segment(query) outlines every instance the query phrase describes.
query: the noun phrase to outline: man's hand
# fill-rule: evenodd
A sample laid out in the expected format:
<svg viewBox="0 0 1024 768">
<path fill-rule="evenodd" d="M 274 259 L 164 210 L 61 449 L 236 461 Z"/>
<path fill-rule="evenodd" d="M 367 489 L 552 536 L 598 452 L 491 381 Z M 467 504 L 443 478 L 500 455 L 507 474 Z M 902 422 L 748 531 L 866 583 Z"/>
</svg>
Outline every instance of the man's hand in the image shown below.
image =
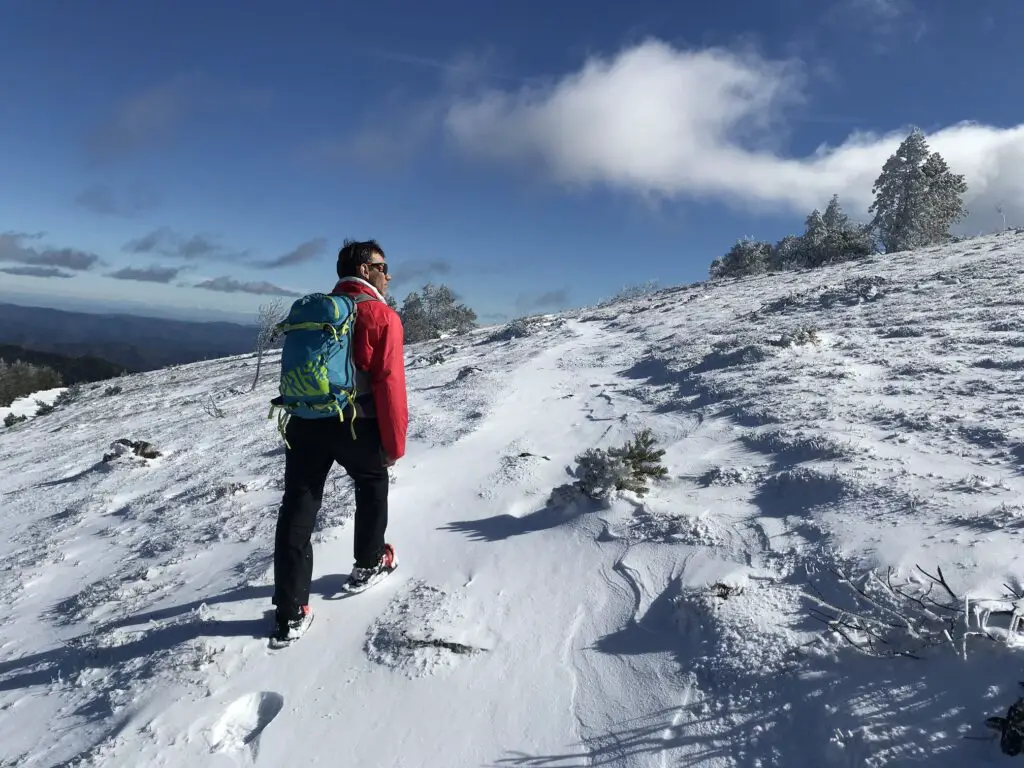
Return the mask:
<svg viewBox="0 0 1024 768">
<path fill-rule="evenodd" d="M 389 468 L 395 465 L 396 460 L 392 459 L 384 452 L 384 467 Z"/>
</svg>

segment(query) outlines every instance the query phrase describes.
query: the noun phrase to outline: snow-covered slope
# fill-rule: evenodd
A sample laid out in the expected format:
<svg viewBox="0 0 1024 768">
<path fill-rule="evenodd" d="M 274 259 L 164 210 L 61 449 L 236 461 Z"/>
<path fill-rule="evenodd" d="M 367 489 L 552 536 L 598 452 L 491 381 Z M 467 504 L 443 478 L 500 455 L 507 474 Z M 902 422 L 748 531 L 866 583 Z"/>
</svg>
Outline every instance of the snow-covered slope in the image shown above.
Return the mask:
<svg viewBox="0 0 1024 768">
<path fill-rule="evenodd" d="M 1024 238 L 1008 234 L 820 270 L 693 286 L 526 323 L 528 335 L 483 333 L 408 349 L 411 449 L 393 473 L 390 532 L 401 566 L 381 587 L 345 600 L 332 599 L 351 566 L 352 493 L 340 469 L 331 476 L 315 539 L 314 625 L 291 649 L 268 651 L 272 541 L 283 470 L 283 447 L 266 407 L 276 388 L 274 359 L 254 394 L 248 392 L 254 361 L 243 356 L 121 378 L 118 395 L 92 385 L 78 401 L 0 434 L 0 765 L 208 766 L 772 766 L 981 765 L 1005 761 L 982 723 L 1017 699 L 1021 652 L 1003 641 L 1007 617 L 993 617 L 988 637 L 965 637 L 964 619 L 937 607 L 955 599 L 918 569 L 944 576 L 955 598 L 1000 598 L 1021 582 L 1024 340 Z M 588 448 L 619 445 L 645 426 L 657 436 L 669 474 L 644 498 L 619 493 L 607 504 L 586 499 L 573 488 L 574 457 Z M 144 459 L 120 439 L 147 442 L 160 456 Z"/>
<path fill-rule="evenodd" d="M 3 421 L 10 414 L 27 419 L 33 418 L 39 408 L 40 403 L 47 405 L 52 405 L 60 393 L 64 391 L 64 387 L 40 391 L 17 399 L 8 406 L 0 408 L 0 432 L 4 429 Z"/>
</svg>

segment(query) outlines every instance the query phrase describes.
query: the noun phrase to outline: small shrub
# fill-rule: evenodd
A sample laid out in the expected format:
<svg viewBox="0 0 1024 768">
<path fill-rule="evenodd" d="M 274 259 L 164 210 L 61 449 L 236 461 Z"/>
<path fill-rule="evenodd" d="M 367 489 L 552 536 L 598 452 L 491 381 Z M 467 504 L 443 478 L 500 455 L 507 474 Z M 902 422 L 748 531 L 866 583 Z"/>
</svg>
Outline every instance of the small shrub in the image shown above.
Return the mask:
<svg viewBox="0 0 1024 768">
<path fill-rule="evenodd" d="M 111 451 L 105 454 L 102 459 L 103 462 L 109 462 L 113 461 L 119 457 L 130 453 L 143 459 L 152 459 L 160 457 L 161 453 L 154 448 L 148 441 L 136 441 L 125 438 L 122 438 L 115 441 L 111 444 Z"/>
<path fill-rule="evenodd" d="M 839 443 L 829 436 L 809 432 L 784 429 L 774 430 L 743 435 L 740 440 L 751 450 L 775 456 L 788 462 L 795 462 L 842 459 L 850 457 L 854 450 L 852 446 Z"/>
<path fill-rule="evenodd" d="M 731 486 L 751 483 L 759 479 L 759 473 L 755 470 L 746 467 L 738 468 L 716 466 L 703 473 L 698 479 L 698 483 L 704 487 L 717 486 Z"/>
<path fill-rule="evenodd" d="M 800 327 L 790 333 L 784 333 L 777 339 L 767 341 L 773 346 L 782 347 L 802 346 L 809 344 L 819 345 L 821 342 L 817 329 L 809 327 Z"/>
<path fill-rule="evenodd" d="M 892 339 L 899 338 L 919 338 L 925 336 L 925 331 L 920 328 L 907 325 L 890 328 L 881 334 L 882 338 L 888 338 Z"/>
<path fill-rule="evenodd" d="M 410 367 L 435 365 L 444 364 L 450 356 L 454 355 L 459 351 L 459 347 L 451 344 L 442 344 L 432 351 L 413 357 L 409 365 Z"/>
<path fill-rule="evenodd" d="M 875 301 L 885 296 L 892 290 L 889 286 L 890 281 L 882 276 L 870 276 L 868 277 L 860 277 L 847 281 L 841 286 L 823 291 L 819 297 L 820 304 L 827 308 L 837 305 L 853 306 L 864 302 Z"/>
<path fill-rule="evenodd" d="M 797 295 L 792 293 L 788 295 L 768 302 L 760 307 L 757 313 L 762 314 L 782 313 L 790 309 L 799 308 L 802 302 L 801 298 Z"/>
<path fill-rule="evenodd" d="M 750 365 L 764 362 L 777 354 L 766 347 L 756 344 L 748 344 L 743 347 L 726 352 L 719 349 L 705 355 L 702 360 L 691 369 L 691 373 L 703 373 L 711 371 L 744 365 Z"/>
<path fill-rule="evenodd" d="M 599 499 L 607 498 L 612 491 L 623 487 L 628 473 L 627 469 L 622 461 L 610 455 L 604 450 L 591 448 L 576 457 L 577 467 L 575 474 L 578 480 L 578 486 L 582 492 L 590 498 Z"/>
<path fill-rule="evenodd" d="M 104 396 L 113 396 L 121 393 L 124 389 L 119 385 L 114 385 L 106 387 L 103 393 Z"/>
<path fill-rule="evenodd" d="M 8 428 L 12 427 L 16 424 L 27 420 L 27 417 L 23 415 L 17 415 L 12 412 L 6 415 L 4 419 L 4 426 Z"/>
<path fill-rule="evenodd" d="M 74 402 L 80 398 L 82 393 L 82 387 L 78 384 L 74 384 L 60 393 L 55 399 L 54 406 L 57 407 L 68 405 Z"/>
<path fill-rule="evenodd" d="M 510 341 L 514 339 L 528 337 L 534 332 L 525 318 L 518 318 L 511 321 L 501 328 L 493 332 L 488 336 L 487 340 L 491 342 Z"/>
<path fill-rule="evenodd" d="M 662 478 L 667 475 L 667 469 L 660 463 L 665 451 L 661 449 L 654 450 L 655 441 L 649 428 L 637 432 L 633 440 L 619 448 L 603 449 L 589 449 L 576 458 L 578 465 L 576 473 L 580 490 L 590 498 L 599 499 L 607 498 L 613 490 L 629 490 L 642 497 L 649 492 L 648 480 Z"/>
<path fill-rule="evenodd" d="M 1024 331 L 1024 323 L 1017 320 L 1001 320 L 990 324 L 988 330 L 996 332 L 1017 332 Z"/>
<path fill-rule="evenodd" d="M 213 418 L 224 418 L 225 414 L 213 398 L 212 394 L 208 394 L 207 398 L 204 402 L 204 411 Z"/>
<path fill-rule="evenodd" d="M 55 405 L 46 403 L 37 399 L 35 402 L 37 407 L 36 414 L 38 416 L 46 415 L 53 412 L 56 407 Z"/>
<path fill-rule="evenodd" d="M 409 367 L 436 365 L 443 364 L 446 360 L 443 354 L 435 352 L 434 354 L 417 356 L 412 360 Z"/>
<path fill-rule="evenodd" d="M 544 330 L 556 329 L 562 327 L 565 322 L 564 318 L 541 315 L 532 315 L 517 318 L 491 333 L 486 339 L 487 342 L 494 342 L 509 341 L 534 335 Z"/>
<path fill-rule="evenodd" d="M 996 360 L 990 357 L 986 357 L 973 363 L 974 367 L 997 370 L 1017 371 L 1024 370 L 1024 360 L 1020 359 L 1014 359 Z"/>
<path fill-rule="evenodd" d="M 731 597 L 741 595 L 745 592 L 742 585 L 730 585 L 722 582 L 718 582 L 711 586 L 709 590 L 714 597 L 725 600 Z"/>
<path fill-rule="evenodd" d="M 622 288 L 616 296 L 612 300 L 612 302 L 625 301 L 632 300 L 655 293 L 659 287 L 658 281 L 653 279 L 641 284 L 628 285 Z"/>
</svg>

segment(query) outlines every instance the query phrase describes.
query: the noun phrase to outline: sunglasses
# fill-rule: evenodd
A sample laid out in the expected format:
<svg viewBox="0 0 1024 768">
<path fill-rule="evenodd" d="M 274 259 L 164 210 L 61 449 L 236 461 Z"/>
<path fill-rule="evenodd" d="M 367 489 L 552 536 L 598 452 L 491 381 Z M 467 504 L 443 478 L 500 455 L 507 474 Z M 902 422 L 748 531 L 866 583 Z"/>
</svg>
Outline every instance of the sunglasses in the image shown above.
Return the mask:
<svg viewBox="0 0 1024 768">
<path fill-rule="evenodd" d="M 388 275 L 388 264 L 385 262 L 367 262 L 366 265 L 370 268 L 374 268 L 380 271 L 384 276 Z"/>
</svg>

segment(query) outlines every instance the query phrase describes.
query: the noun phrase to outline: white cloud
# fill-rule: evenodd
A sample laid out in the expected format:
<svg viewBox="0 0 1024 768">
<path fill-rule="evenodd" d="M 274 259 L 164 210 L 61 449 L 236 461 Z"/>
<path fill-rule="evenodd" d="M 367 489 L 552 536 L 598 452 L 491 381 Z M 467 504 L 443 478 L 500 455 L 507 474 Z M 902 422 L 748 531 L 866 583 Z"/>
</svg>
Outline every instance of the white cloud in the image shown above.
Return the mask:
<svg viewBox="0 0 1024 768">
<path fill-rule="evenodd" d="M 246 293 L 258 295 L 272 295 L 298 297 L 300 293 L 263 281 L 243 282 L 227 276 L 222 276 L 197 283 L 192 287 L 196 288 L 227 293 Z"/>
<path fill-rule="evenodd" d="M 462 148 L 479 158 L 518 166 L 531 161 L 555 181 L 575 186 L 603 185 L 644 195 L 719 199 L 737 206 L 805 214 L 837 192 L 849 212 L 866 216 L 874 181 L 886 159 L 910 130 L 904 126 L 883 134 L 856 132 L 836 147 L 823 146 L 807 157 L 787 157 L 776 148 L 785 129 L 781 121 L 786 107 L 802 100 L 802 69 L 797 63 L 768 61 L 756 55 L 721 50 L 681 51 L 657 41 L 648 41 L 608 59 L 592 58 L 581 69 L 544 88 L 524 88 L 517 91 L 492 90 L 453 102 L 446 115 L 446 129 Z M 994 203 L 1003 201 L 1009 210 L 1024 211 L 1024 126 L 1000 128 L 963 122 L 929 134 L 931 148 L 940 151 L 956 172 L 964 173 L 970 187 L 968 207 L 994 216 Z"/>
<path fill-rule="evenodd" d="M 885 19 L 893 19 L 901 16 L 908 12 L 908 7 L 905 0 L 847 0 L 848 8 L 852 11 L 868 14 Z"/>
</svg>

